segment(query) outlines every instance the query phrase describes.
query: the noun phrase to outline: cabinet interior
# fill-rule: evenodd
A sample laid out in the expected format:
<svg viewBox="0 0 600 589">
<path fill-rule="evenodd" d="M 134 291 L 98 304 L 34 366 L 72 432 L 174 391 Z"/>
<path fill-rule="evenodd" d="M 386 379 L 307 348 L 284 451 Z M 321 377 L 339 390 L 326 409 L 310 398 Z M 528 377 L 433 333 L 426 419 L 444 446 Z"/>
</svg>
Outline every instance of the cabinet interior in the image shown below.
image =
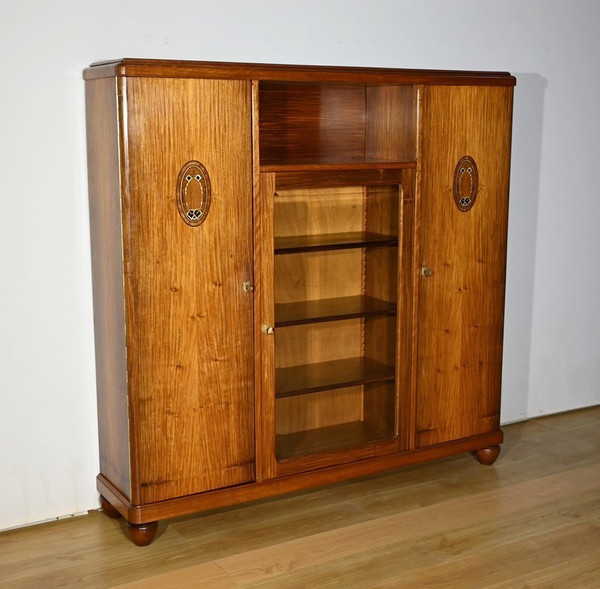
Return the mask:
<svg viewBox="0 0 600 589">
<path fill-rule="evenodd" d="M 261 82 L 259 89 L 259 114 L 260 160 L 261 166 L 315 164 L 340 164 L 344 163 L 365 164 L 377 162 L 410 162 L 416 159 L 416 89 L 410 85 L 364 85 L 279 82 Z"/>
<path fill-rule="evenodd" d="M 402 169 L 413 167 L 416 156 L 416 89 L 410 85 L 366 85 L 272 82 L 261 82 L 259 89 L 259 145 L 261 170 L 276 172 L 274 203 L 274 252 L 275 354 L 276 375 L 275 398 L 276 457 L 280 461 L 395 438 L 398 430 L 397 323 L 399 252 L 398 248 L 402 190 Z"/>
<path fill-rule="evenodd" d="M 276 390 L 276 449 L 278 460 L 393 438 L 396 427 L 395 413 L 396 397 L 395 377 L 399 207 L 400 185 L 316 187 L 278 190 L 274 197 L 274 271 Z"/>
</svg>

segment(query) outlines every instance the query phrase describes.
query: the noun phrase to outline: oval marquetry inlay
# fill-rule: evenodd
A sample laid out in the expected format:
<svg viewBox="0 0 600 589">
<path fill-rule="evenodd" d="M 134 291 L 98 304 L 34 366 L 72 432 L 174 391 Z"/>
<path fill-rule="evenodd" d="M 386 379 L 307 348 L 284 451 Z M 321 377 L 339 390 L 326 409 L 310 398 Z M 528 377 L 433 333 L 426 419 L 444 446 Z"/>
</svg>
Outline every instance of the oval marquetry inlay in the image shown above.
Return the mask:
<svg viewBox="0 0 600 589">
<path fill-rule="evenodd" d="M 209 211 L 211 199 L 211 187 L 209 175 L 205 167 L 199 161 L 190 161 L 184 165 L 179 174 L 177 182 L 177 204 L 179 213 L 183 220 L 189 225 L 195 227 L 204 222 Z"/>
<path fill-rule="evenodd" d="M 454 178 L 453 192 L 455 204 L 461 211 L 465 212 L 471 209 L 475 203 L 478 191 L 478 171 L 475 161 L 469 156 L 464 156 L 458 163 L 455 169 Z"/>
</svg>

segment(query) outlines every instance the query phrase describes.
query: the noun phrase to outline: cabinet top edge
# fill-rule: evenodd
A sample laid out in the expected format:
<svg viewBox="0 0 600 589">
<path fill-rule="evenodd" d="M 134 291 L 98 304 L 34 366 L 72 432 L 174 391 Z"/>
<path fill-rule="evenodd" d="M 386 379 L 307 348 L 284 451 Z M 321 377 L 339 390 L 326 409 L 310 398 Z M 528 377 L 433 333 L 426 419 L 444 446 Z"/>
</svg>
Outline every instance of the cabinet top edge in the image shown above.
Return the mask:
<svg viewBox="0 0 600 589">
<path fill-rule="evenodd" d="M 112 61 L 96 62 L 84 70 L 83 77 L 87 80 L 110 77 L 179 77 L 229 79 L 242 79 L 264 81 L 299 82 L 397 84 L 486 85 L 515 86 L 516 78 L 507 72 L 435 70 L 403 69 L 364 67 L 266 64 L 143 59 L 126 58 Z"/>
</svg>

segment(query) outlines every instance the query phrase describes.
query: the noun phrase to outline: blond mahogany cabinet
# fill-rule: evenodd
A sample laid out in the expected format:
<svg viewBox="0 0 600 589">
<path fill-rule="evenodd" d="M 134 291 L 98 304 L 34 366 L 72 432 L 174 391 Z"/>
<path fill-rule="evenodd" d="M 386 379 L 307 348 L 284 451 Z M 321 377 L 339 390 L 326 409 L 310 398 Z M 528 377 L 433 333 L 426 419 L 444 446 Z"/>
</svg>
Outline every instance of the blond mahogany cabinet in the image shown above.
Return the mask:
<svg viewBox="0 0 600 589">
<path fill-rule="evenodd" d="M 486 465 L 496 460 L 502 438 L 499 422 L 513 77 L 505 73 L 263 65 L 127 59 L 93 65 L 85 71 L 101 471 L 96 482 L 106 514 L 125 517 L 134 544 L 151 543 L 158 520 L 275 495 L 468 451 Z"/>
</svg>

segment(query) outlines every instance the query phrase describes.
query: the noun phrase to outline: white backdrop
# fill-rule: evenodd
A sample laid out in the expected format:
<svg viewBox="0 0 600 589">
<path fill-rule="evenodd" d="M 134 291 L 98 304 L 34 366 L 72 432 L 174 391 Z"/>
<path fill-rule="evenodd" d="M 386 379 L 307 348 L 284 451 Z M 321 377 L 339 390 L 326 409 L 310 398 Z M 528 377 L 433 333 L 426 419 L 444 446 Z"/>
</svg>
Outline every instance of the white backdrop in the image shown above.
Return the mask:
<svg viewBox="0 0 600 589">
<path fill-rule="evenodd" d="M 583 0 L 454 0 L 303 0 L 182 0 L 160 1 L 2 0 L 0 15 L 1 88 L 0 93 L 0 462 L 0 529 L 85 511 L 97 505 L 94 479 L 98 469 L 93 342 L 82 69 L 93 61 L 123 57 L 145 57 L 232 61 L 485 70 L 507 70 L 519 77 L 515 97 L 503 398 L 503 422 L 600 403 L 600 203 L 595 174 L 600 166 L 600 35 L 600 3 Z"/>
</svg>

